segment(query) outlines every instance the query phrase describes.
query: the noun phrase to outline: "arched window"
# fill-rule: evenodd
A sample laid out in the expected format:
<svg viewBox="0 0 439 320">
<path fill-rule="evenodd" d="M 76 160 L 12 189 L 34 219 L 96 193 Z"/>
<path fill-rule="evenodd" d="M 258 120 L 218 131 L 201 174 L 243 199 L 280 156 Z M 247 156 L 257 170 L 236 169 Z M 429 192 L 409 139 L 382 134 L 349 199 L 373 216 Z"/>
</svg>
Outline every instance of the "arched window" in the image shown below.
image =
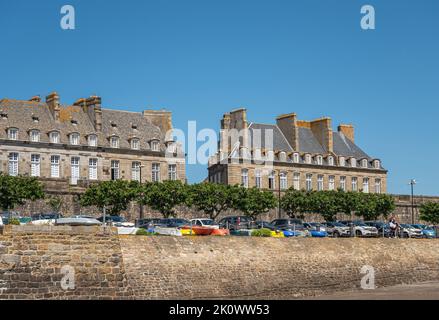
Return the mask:
<svg viewBox="0 0 439 320">
<path fill-rule="evenodd" d="M 293 156 L 293 162 L 295 163 L 299 163 L 300 161 L 300 157 L 299 153 L 294 153 Z"/>
<path fill-rule="evenodd" d="M 344 166 L 342 167 L 346 166 L 346 164 L 345 157 L 339 157 L 339 166 Z"/>
<path fill-rule="evenodd" d="M 334 157 L 333 156 L 329 156 L 328 159 L 328 164 L 329 166 L 333 166 L 334 164 Z"/>
<path fill-rule="evenodd" d="M 249 186 L 248 173 L 248 169 L 242 169 L 241 172 L 241 181 L 242 185 L 244 188 L 248 188 Z"/>
<path fill-rule="evenodd" d="M 288 182 L 287 173 L 285 172 L 281 172 L 280 175 L 280 186 L 281 190 L 284 190 L 288 189 Z"/>
<path fill-rule="evenodd" d="M 323 157 L 320 155 L 319 154 L 316 158 L 316 162 L 318 165 L 322 165 L 323 163 Z"/>
<path fill-rule="evenodd" d="M 363 168 L 367 168 L 368 166 L 368 160 L 366 159 L 362 159 L 362 160 L 361 164 Z"/>
<path fill-rule="evenodd" d="M 374 168 L 376 169 L 380 169 L 381 166 L 380 161 L 381 160 L 374 160 Z"/>
<path fill-rule="evenodd" d="M 306 154 L 305 157 L 305 161 L 307 164 L 311 164 L 312 160 L 312 158 L 310 154 Z"/>
<path fill-rule="evenodd" d="M 351 157 L 350 162 L 351 167 L 355 168 L 357 166 L 357 162 L 356 158 L 352 158 Z"/>
<path fill-rule="evenodd" d="M 282 152 L 279 153 L 279 161 L 282 162 L 286 162 L 287 158 L 286 160 L 286 153 L 282 151 Z"/>
</svg>

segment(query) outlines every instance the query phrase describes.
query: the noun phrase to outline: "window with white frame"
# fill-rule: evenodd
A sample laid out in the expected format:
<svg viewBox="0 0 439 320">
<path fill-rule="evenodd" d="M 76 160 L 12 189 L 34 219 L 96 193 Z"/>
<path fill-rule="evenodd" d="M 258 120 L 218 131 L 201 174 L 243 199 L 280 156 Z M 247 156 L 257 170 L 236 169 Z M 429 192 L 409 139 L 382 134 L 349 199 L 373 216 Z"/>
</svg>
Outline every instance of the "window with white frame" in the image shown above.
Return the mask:
<svg viewBox="0 0 439 320">
<path fill-rule="evenodd" d="M 88 138 L 88 146 L 91 147 L 97 147 L 97 136 L 95 135 L 90 135 L 86 138 Z"/>
<path fill-rule="evenodd" d="M 249 187 L 248 178 L 248 169 L 242 169 L 241 172 L 241 184 L 244 188 L 248 188 Z"/>
<path fill-rule="evenodd" d="M 116 180 L 120 179 L 120 162 L 117 160 L 112 160 L 111 163 L 111 180 Z"/>
<path fill-rule="evenodd" d="M 352 177 L 351 180 L 351 187 L 352 191 L 358 191 L 358 181 L 357 177 Z"/>
<path fill-rule="evenodd" d="M 286 160 L 287 156 L 286 158 L 286 153 L 282 151 L 282 152 L 279 153 L 279 161 L 284 162 L 286 162 L 287 158 Z"/>
<path fill-rule="evenodd" d="M 11 140 L 18 140 L 18 129 L 16 128 L 9 128 L 8 131 L 8 139 Z"/>
<path fill-rule="evenodd" d="M 256 171 L 255 169 L 255 184 L 256 188 L 260 189 L 261 187 L 262 189 L 262 183 L 261 172 L 258 168 Z"/>
<path fill-rule="evenodd" d="M 306 189 L 307 191 L 311 191 L 312 189 L 312 174 L 306 174 Z"/>
<path fill-rule="evenodd" d="M 80 177 L 80 158 L 78 157 L 71 157 L 71 183 L 72 185 L 76 185 Z"/>
<path fill-rule="evenodd" d="M 52 155 L 51 158 L 51 177 L 54 178 L 59 178 L 60 176 L 60 156 L 58 155 Z"/>
<path fill-rule="evenodd" d="M 73 145 L 79 145 L 80 141 L 80 137 L 79 133 L 74 133 L 70 134 L 70 144 Z"/>
<path fill-rule="evenodd" d="M 367 168 L 368 166 L 368 160 L 366 159 L 362 159 L 361 165 L 363 168 Z"/>
<path fill-rule="evenodd" d="M 275 180 L 275 173 L 276 175 L 275 171 L 271 171 L 268 177 L 268 185 L 269 189 L 275 189 L 276 185 Z"/>
<path fill-rule="evenodd" d="M 346 162 L 345 157 L 339 157 L 339 166 L 344 166 L 342 167 L 346 166 Z"/>
<path fill-rule="evenodd" d="M 90 158 L 89 161 L 89 179 L 92 180 L 97 180 L 98 176 L 98 159 L 94 158 Z"/>
<path fill-rule="evenodd" d="M 329 156 L 328 159 L 328 164 L 329 166 L 333 166 L 334 164 L 334 157 L 333 156 Z"/>
<path fill-rule="evenodd" d="M 296 190 L 300 190 L 300 173 L 298 172 L 294 172 L 293 177 L 293 188 Z"/>
<path fill-rule="evenodd" d="M 19 172 L 19 154 L 15 152 L 11 152 L 13 153 L 9 153 L 8 160 L 8 174 L 11 176 L 18 176 Z"/>
<path fill-rule="evenodd" d="M 293 156 L 293 162 L 295 163 L 299 163 L 300 161 L 300 157 L 299 153 L 294 153 Z"/>
<path fill-rule="evenodd" d="M 135 150 L 139 150 L 140 148 L 140 140 L 138 139 L 132 139 L 131 142 L 131 149 Z"/>
<path fill-rule="evenodd" d="M 324 176 L 322 175 L 318 175 L 317 180 L 317 190 L 319 191 L 323 191 L 324 187 Z"/>
<path fill-rule="evenodd" d="M 350 166 L 354 168 L 357 166 L 357 162 L 356 158 L 350 158 Z"/>
<path fill-rule="evenodd" d="M 50 132 L 49 137 L 50 143 L 52 143 L 56 144 L 60 142 L 60 136 L 59 132 L 53 131 L 54 132 Z"/>
<path fill-rule="evenodd" d="M 154 151 L 159 151 L 159 141 L 155 140 L 154 140 L 152 141 L 151 142 L 151 150 Z"/>
<path fill-rule="evenodd" d="M 318 165 L 322 165 L 323 163 L 323 157 L 320 155 L 319 154 L 316 158 L 316 162 Z"/>
<path fill-rule="evenodd" d="M 177 152 L 177 150 L 176 143 L 174 142 L 170 142 L 167 147 L 167 151 L 168 153 L 172 153 L 172 154 Z"/>
<path fill-rule="evenodd" d="M 331 176 L 333 175 L 329 176 L 328 181 L 328 189 L 331 191 L 335 190 L 335 176 Z"/>
<path fill-rule="evenodd" d="M 362 191 L 365 193 L 369 193 L 369 178 L 365 177 L 364 179 L 363 177 L 363 182 Z"/>
<path fill-rule="evenodd" d="M 378 160 L 374 160 L 374 168 L 376 169 L 380 169 L 380 161 Z"/>
<path fill-rule="evenodd" d="M 381 179 L 377 178 L 376 180 L 375 178 L 375 193 L 380 194 L 381 192 Z"/>
<path fill-rule="evenodd" d="M 141 163 L 139 162 L 132 162 L 132 175 L 131 179 L 134 181 L 136 181 L 140 182 L 141 176 Z"/>
<path fill-rule="evenodd" d="M 285 172 L 281 172 L 280 175 L 280 186 L 281 190 L 284 190 L 288 189 L 288 182 L 287 173 Z"/>
<path fill-rule="evenodd" d="M 40 140 L 40 134 L 39 130 L 31 130 L 30 133 L 30 141 L 33 142 L 39 142 Z"/>
<path fill-rule="evenodd" d="M 340 179 L 340 188 L 342 191 L 346 191 L 346 178 L 345 176 L 341 176 Z"/>
<path fill-rule="evenodd" d="M 312 160 L 312 158 L 310 154 L 306 154 L 305 157 L 305 161 L 307 164 L 311 164 Z"/>
<path fill-rule="evenodd" d="M 110 138 L 110 144 L 111 148 L 119 148 L 119 138 L 120 137 L 114 136 Z"/>
<path fill-rule="evenodd" d="M 40 155 L 38 154 L 31 154 L 31 176 L 34 177 L 40 177 Z"/>
<path fill-rule="evenodd" d="M 152 181 L 155 182 L 160 182 L 160 164 L 158 163 L 152 163 Z"/>
<path fill-rule="evenodd" d="M 175 164 L 169 164 L 168 167 L 168 179 L 171 180 L 177 180 L 177 165 Z"/>
</svg>

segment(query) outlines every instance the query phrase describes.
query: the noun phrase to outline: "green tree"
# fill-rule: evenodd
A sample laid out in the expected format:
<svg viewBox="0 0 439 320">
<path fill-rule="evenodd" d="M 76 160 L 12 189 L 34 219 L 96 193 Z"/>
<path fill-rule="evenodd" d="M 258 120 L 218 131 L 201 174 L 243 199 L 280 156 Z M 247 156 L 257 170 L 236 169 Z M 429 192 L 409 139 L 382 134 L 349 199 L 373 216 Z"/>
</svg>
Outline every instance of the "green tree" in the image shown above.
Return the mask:
<svg viewBox="0 0 439 320">
<path fill-rule="evenodd" d="M 136 181 L 114 180 L 116 181 L 103 181 L 89 187 L 81 197 L 80 202 L 82 206 L 96 206 L 101 210 L 106 209 L 109 215 L 116 216 L 120 214 L 123 211 L 127 210 L 129 203 L 137 198 L 140 188 L 140 184 Z"/>
<path fill-rule="evenodd" d="M 37 179 L 38 178 L 23 176 L 11 176 L 0 173 L 0 204 L 1 208 L 5 211 L 9 211 L 15 208 L 16 206 L 25 204 L 26 200 L 34 201 L 38 199 L 43 199 L 45 195 L 44 191 L 43 186 Z"/>
<path fill-rule="evenodd" d="M 394 211 L 396 207 L 394 198 L 390 195 L 386 194 L 375 194 L 376 200 L 376 211 L 381 215 L 386 218 Z"/>
<path fill-rule="evenodd" d="M 210 183 L 198 183 L 200 184 L 195 184 L 188 187 L 189 193 L 187 204 L 194 206 L 198 210 L 202 211 L 212 219 L 216 219 L 218 215 L 227 210 L 233 208 L 237 200 L 238 186 L 234 186 L 222 184 Z"/>
<path fill-rule="evenodd" d="M 189 199 L 188 195 L 188 187 L 179 180 L 174 181 L 170 180 L 162 182 L 155 182 L 142 185 L 139 200 L 140 204 L 149 206 L 151 209 L 159 211 L 165 218 L 176 217 L 176 207 L 187 203 Z"/>
<path fill-rule="evenodd" d="M 237 190 L 237 200 L 233 208 L 241 211 L 247 216 L 256 219 L 258 215 L 268 212 L 270 209 L 275 208 L 277 204 L 277 200 L 273 193 L 269 191 L 262 191 L 257 188 L 249 188 L 239 187 Z"/>
<path fill-rule="evenodd" d="M 434 224 L 439 224 L 439 203 L 431 202 L 425 202 L 427 203 L 423 203 L 420 207 L 420 219 L 427 222 Z"/>
<path fill-rule="evenodd" d="M 284 211 L 289 217 L 294 218 L 302 217 L 305 212 L 308 208 L 309 203 L 307 198 L 306 192 L 304 191 L 295 190 L 294 188 L 289 188 L 285 193 L 281 199 L 281 204 L 280 202 L 281 207 Z"/>
<path fill-rule="evenodd" d="M 341 210 L 341 201 L 342 197 L 338 191 L 319 191 L 315 192 L 310 196 L 312 197 L 311 204 L 311 208 L 314 210 L 312 211 L 319 214 L 327 221 L 334 221 L 337 215 Z"/>
</svg>

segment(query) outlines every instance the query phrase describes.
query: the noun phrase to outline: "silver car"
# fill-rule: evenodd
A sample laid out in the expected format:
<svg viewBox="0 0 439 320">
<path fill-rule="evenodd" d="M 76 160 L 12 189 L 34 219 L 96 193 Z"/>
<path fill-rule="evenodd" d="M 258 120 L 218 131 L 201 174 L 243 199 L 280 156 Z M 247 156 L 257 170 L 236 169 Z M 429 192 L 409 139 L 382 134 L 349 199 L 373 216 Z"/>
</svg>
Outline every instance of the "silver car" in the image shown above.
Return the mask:
<svg viewBox="0 0 439 320">
<path fill-rule="evenodd" d="M 350 237 L 350 228 L 347 226 L 339 222 L 326 222 L 321 225 L 324 225 L 329 236 L 336 238 L 341 237 Z"/>
<path fill-rule="evenodd" d="M 422 229 L 420 229 L 408 224 L 400 224 L 400 229 L 401 227 L 400 234 L 405 238 L 422 238 L 424 237 Z"/>
</svg>

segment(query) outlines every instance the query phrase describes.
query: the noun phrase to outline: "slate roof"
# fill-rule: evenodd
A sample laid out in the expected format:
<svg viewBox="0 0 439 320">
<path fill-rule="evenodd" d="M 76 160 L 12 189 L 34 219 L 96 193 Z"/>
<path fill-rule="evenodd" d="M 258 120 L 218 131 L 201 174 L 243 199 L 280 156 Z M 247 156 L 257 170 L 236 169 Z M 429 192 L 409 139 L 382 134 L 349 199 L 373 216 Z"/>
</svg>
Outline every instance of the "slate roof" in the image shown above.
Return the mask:
<svg viewBox="0 0 439 320">
<path fill-rule="evenodd" d="M 249 126 L 249 131 L 252 144 L 256 143 L 255 138 L 258 140 L 257 146 L 260 144 L 260 148 L 263 149 L 282 150 L 288 152 L 294 151 L 277 125 L 253 123 L 252 122 Z M 273 146 L 266 146 L 266 137 L 268 142 L 272 139 L 268 135 L 272 133 L 273 137 Z"/>
<path fill-rule="evenodd" d="M 7 115 L 7 118 L 0 118 L 0 139 L 7 139 L 7 129 L 13 127 L 19 129 L 19 133 L 18 140 L 25 141 L 29 141 L 29 130 L 36 129 L 40 131 L 40 142 L 49 142 L 49 133 L 52 131 L 60 131 L 60 143 L 65 144 L 69 144 L 69 134 L 74 133 L 80 133 L 80 145 L 87 145 L 87 135 L 94 134 L 98 136 L 98 146 L 109 147 L 110 145 L 109 137 L 116 134 L 120 139 L 120 148 L 130 148 L 130 139 L 136 137 L 140 139 L 141 149 L 149 149 L 149 142 L 154 139 L 159 139 L 161 142 L 161 149 L 164 150 L 164 135 L 159 127 L 152 124 L 140 113 L 106 109 L 102 109 L 102 131 L 97 133 L 93 122 L 80 106 L 60 106 L 60 116 L 59 121 L 55 121 L 54 116 L 45 102 L 41 102 L 9 99 L 2 99 L 0 102 L 0 114 Z M 137 126 L 137 130 L 132 128 L 133 124 Z M 34 121 L 33 117 L 38 118 L 38 122 Z M 112 127 L 111 123 L 115 123 L 116 127 Z"/>
</svg>

